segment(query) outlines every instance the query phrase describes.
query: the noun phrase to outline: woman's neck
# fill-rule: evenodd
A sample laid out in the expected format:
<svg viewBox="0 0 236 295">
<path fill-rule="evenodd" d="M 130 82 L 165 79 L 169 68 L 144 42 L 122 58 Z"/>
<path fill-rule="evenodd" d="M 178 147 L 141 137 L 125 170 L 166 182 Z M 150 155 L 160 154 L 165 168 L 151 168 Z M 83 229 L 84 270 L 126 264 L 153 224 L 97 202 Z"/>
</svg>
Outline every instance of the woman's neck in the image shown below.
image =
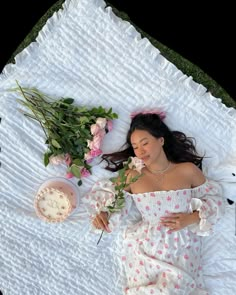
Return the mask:
<svg viewBox="0 0 236 295">
<path fill-rule="evenodd" d="M 167 171 L 170 167 L 171 166 L 171 162 L 165 157 L 159 161 L 155 163 L 154 162 L 147 166 L 145 167 L 152 173 L 163 173 Z"/>
</svg>

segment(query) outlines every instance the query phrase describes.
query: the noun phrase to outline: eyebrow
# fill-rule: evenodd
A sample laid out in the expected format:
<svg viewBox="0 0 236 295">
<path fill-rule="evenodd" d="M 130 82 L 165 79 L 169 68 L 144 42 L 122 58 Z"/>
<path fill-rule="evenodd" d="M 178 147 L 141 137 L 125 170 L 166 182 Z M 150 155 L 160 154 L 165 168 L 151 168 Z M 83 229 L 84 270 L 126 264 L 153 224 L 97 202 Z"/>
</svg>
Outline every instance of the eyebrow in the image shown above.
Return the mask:
<svg viewBox="0 0 236 295">
<path fill-rule="evenodd" d="M 145 140 L 148 140 L 148 138 L 144 137 L 146 138 L 142 138 L 139 142 L 140 143 Z M 131 141 L 131 145 L 134 145 L 138 143 L 132 143 Z"/>
</svg>

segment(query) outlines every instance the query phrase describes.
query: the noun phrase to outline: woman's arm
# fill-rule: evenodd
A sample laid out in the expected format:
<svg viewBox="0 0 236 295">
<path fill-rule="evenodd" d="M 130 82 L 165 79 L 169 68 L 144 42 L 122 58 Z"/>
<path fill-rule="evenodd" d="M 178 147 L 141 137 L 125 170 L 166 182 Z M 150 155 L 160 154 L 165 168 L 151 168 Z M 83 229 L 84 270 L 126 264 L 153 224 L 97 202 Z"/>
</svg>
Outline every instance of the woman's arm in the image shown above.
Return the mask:
<svg viewBox="0 0 236 295">
<path fill-rule="evenodd" d="M 171 216 L 162 217 L 160 223 L 162 225 L 168 227 L 173 231 L 177 231 L 182 229 L 192 224 L 198 224 L 200 220 L 199 213 L 199 211 L 194 211 L 191 213 L 173 213 L 169 215 Z M 190 185 L 192 188 L 197 187 L 205 183 L 206 179 L 201 170 L 195 165 L 191 163 L 185 163 L 183 171 L 183 177 L 187 178 Z"/>
<path fill-rule="evenodd" d="M 225 209 L 224 204 L 224 200 L 222 196 L 222 189 L 220 185 L 216 182 L 211 180 L 206 180 L 202 172 L 195 168 L 196 174 L 191 174 L 195 176 L 195 180 L 193 180 L 192 198 L 190 204 L 192 213 L 175 213 L 171 214 L 165 218 L 161 218 L 161 224 L 170 228 L 174 231 L 179 230 L 187 226 L 188 226 L 191 231 L 198 235 L 205 236 L 210 235 L 213 231 L 213 226 L 221 217 L 224 213 Z"/>
<path fill-rule="evenodd" d="M 103 211 L 98 214 L 92 219 L 92 223 L 95 228 L 104 230 L 108 232 L 111 232 L 108 225 L 109 225 L 109 220 L 108 222 L 109 217 L 108 213 Z M 127 170 L 125 173 L 127 177 L 127 183 L 130 183 L 131 178 L 137 175 L 137 171 L 131 170 Z M 124 190 L 128 192 L 131 192 L 131 186 L 130 184 L 126 186 Z M 117 178 L 117 182 L 114 184 L 114 188 L 117 185 L 119 185 L 119 178 Z"/>
<path fill-rule="evenodd" d="M 87 203 L 88 203 L 97 209 L 92 215 L 91 221 L 93 226 L 97 229 L 106 230 L 104 231 L 111 232 L 111 230 L 109 227 L 110 216 L 106 208 L 104 200 L 106 200 L 108 195 L 112 195 L 112 199 L 116 193 L 115 189 L 118 184 L 119 186 L 119 177 L 117 177 L 117 179 L 115 183 L 105 184 L 101 182 L 101 184 L 99 185 L 95 185 L 87 196 Z M 131 192 L 131 186 L 130 184 L 133 177 L 137 175 L 137 171 L 132 170 L 128 170 L 125 172 L 126 176 L 126 183 L 128 184 L 123 190 L 128 191 L 126 192 Z M 113 219 L 114 215 L 119 215 L 122 217 L 127 214 L 122 211 L 128 212 L 127 208 L 130 206 L 130 201 L 128 206 L 125 205 L 124 211 L 123 209 L 119 212 L 113 213 L 111 219 Z M 127 198 L 125 202 L 126 204 L 127 202 Z M 103 203 L 104 205 L 100 204 Z"/>
</svg>

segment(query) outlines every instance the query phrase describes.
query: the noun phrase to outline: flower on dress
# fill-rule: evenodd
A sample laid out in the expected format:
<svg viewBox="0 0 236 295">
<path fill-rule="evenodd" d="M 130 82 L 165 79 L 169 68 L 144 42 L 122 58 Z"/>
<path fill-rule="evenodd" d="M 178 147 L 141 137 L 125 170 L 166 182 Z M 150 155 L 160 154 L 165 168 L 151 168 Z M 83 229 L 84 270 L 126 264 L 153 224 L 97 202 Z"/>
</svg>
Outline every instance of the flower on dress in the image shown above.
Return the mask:
<svg viewBox="0 0 236 295">
<path fill-rule="evenodd" d="M 112 112 L 112 108 L 107 110 L 101 106 L 90 108 L 83 106 L 74 105 L 74 98 L 61 98 L 56 100 L 34 88 L 28 88 L 22 87 L 17 83 L 18 87 L 12 90 L 21 94 L 23 100 L 19 99 L 17 101 L 32 112 L 27 114 L 23 109 L 22 111 L 25 116 L 38 121 L 44 132 L 48 149 L 44 154 L 44 163 L 46 167 L 49 164 L 55 165 L 66 164 L 67 168 L 66 175 L 67 178 L 75 177 L 79 179 L 78 185 L 82 184 L 81 178 L 88 177 L 91 173 L 92 166 L 90 164 L 94 158 L 99 156 L 103 153 L 101 148 L 104 137 L 112 128 L 112 120 L 119 117 L 117 114 Z"/>
</svg>

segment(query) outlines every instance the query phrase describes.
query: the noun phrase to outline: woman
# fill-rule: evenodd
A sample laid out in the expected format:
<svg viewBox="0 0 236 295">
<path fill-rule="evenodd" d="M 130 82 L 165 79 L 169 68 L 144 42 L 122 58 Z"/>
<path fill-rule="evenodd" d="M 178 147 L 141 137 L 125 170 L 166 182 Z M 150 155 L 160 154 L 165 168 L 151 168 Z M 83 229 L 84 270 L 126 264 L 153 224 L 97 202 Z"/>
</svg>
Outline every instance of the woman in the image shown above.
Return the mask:
<svg viewBox="0 0 236 295">
<path fill-rule="evenodd" d="M 123 161 L 127 160 L 129 156 L 135 156 L 143 161 L 145 165 L 142 170 L 142 174 L 137 181 L 129 185 L 126 189 L 126 198 L 131 197 L 141 215 L 141 221 L 127 227 L 124 238 L 124 253 L 122 260 L 125 266 L 127 281 L 126 294 L 207 294 L 202 281 L 201 252 L 200 253 L 201 241 L 200 236 L 208 235 L 212 230 L 212 226 L 224 212 L 220 186 L 205 178 L 200 169 L 202 157 L 198 156 L 191 140 L 182 133 L 177 131 L 171 131 L 166 125 L 158 114 L 147 113 L 136 115 L 132 120 L 127 136 L 127 141 L 125 150 L 115 153 L 102 156 L 108 163 L 107 169 L 115 171 L 121 168 Z M 114 186 L 101 182 L 96 185 L 89 194 L 87 198 L 95 198 L 97 203 L 102 195 L 114 193 Z M 107 213 L 99 209 L 92 222 L 95 227 L 110 232 L 110 224 Z M 135 170 L 128 170 L 128 177 L 134 177 L 139 173 Z M 127 206 L 119 216 L 127 214 Z"/>
</svg>

